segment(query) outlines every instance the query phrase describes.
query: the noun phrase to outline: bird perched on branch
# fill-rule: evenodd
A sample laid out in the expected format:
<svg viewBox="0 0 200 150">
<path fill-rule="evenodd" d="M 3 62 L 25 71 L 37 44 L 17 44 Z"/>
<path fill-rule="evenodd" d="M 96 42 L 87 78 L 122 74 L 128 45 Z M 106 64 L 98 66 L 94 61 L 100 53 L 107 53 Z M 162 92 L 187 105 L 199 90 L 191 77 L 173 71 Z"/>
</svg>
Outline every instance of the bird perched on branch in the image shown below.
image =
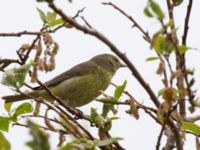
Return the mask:
<svg viewBox="0 0 200 150">
<path fill-rule="evenodd" d="M 78 107 L 87 104 L 93 100 L 100 95 L 102 91 L 106 90 L 110 83 L 112 78 L 116 72 L 120 67 L 125 67 L 125 65 L 121 64 L 118 58 L 113 55 L 109 54 L 102 54 L 94 57 L 88 61 L 79 64 L 50 80 L 43 84 L 51 91 L 52 95 L 53 94 L 61 99 L 68 105 L 74 107 Z M 14 102 L 29 99 L 31 98 L 25 95 L 36 97 L 42 97 L 48 101 L 53 101 L 54 99 L 42 86 L 38 86 L 33 89 L 34 90 L 25 94 L 27 95 L 18 94 L 19 95 L 12 95 L 1 97 L 7 102 Z"/>
</svg>

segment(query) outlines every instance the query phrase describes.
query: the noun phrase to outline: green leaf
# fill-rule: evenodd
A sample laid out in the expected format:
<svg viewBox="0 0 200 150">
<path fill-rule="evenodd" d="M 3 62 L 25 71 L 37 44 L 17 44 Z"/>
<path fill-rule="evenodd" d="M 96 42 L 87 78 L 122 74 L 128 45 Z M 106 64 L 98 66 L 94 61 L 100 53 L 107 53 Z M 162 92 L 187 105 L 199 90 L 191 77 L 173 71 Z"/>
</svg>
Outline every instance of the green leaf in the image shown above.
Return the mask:
<svg viewBox="0 0 200 150">
<path fill-rule="evenodd" d="M 154 40 L 153 46 L 156 52 L 161 53 L 165 50 L 165 37 L 161 34 L 160 34 L 157 36 L 156 37 Z"/>
<path fill-rule="evenodd" d="M 103 147 L 103 146 L 107 146 L 111 144 L 119 141 L 120 140 L 124 140 L 121 138 L 115 137 L 117 138 L 112 138 L 104 140 L 102 140 L 98 141 L 100 140 L 96 141 L 96 146 Z"/>
<path fill-rule="evenodd" d="M 104 118 L 104 117 L 98 114 L 96 109 L 95 108 L 91 108 L 91 113 L 90 117 L 92 122 L 97 123 L 103 123 L 105 119 Z"/>
<path fill-rule="evenodd" d="M 30 64 L 23 65 L 17 68 L 14 68 L 7 71 L 3 74 L 3 77 L 1 81 L 2 84 L 7 86 L 11 86 L 18 89 L 22 87 L 24 84 L 25 78 L 32 64 L 33 63 L 28 63 Z"/>
<path fill-rule="evenodd" d="M 10 150 L 11 148 L 9 141 L 5 138 L 2 132 L 0 132 L 0 150 Z"/>
<path fill-rule="evenodd" d="M 45 23 L 48 23 L 48 20 L 46 15 L 41 9 L 37 8 L 36 8 L 39 14 L 40 18 L 43 22 L 43 23 L 47 24 Z"/>
<path fill-rule="evenodd" d="M 163 20 L 164 16 L 164 14 L 161 9 L 159 5 L 154 1 L 153 0 L 149 0 L 149 3 L 152 10 L 156 15 L 159 20 Z"/>
<path fill-rule="evenodd" d="M 72 148 L 72 144 L 71 143 L 67 143 L 67 144 L 60 148 L 58 149 L 61 150 L 71 150 Z"/>
<path fill-rule="evenodd" d="M 114 97 L 118 100 L 121 96 L 125 89 L 127 83 L 126 79 L 123 84 L 119 86 L 117 86 L 114 93 Z"/>
<path fill-rule="evenodd" d="M 147 61 L 151 61 L 158 60 L 160 58 L 156 57 L 150 57 L 145 60 Z"/>
<path fill-rule="evenodd" d="M 79 138 L 74 140 L 71 142 L 69 142 L 64 146 L 58 149 L 61 150 L 80 150 L 78 149 L 83 150 L 95 150 L 94 143 L 94 141 L 89 140 L 85 138 Z"/>
<path fill-rule="evenodd" d="M 104 103 L 102 111 L 102 115 L 103 117 L 107 117 L 108 113 L 113 109 L 114 109 L 114 105 L 112 104 Z"/>
<path fill-rule="evenodd" d="M 178 46 L 178 49 L 181 54 L 183 54 L 190 48 L 184 45 L 180 45 L 182 46 Z"/>
<path fill-rule="evenodd" d="M 176 6 L 180 6 L 178 5 L 182 4 L 183 0 L 173 0 L 173 5 Z"/>
<path fill-rule="evenodd" d="M 116 104 L 118 99 L 117 99 L 114 97 L 105 97 L 107 98 L 102 98 L 96 99 L 94 100 L 102 103 L 115 104 Z"/>
<path fill-rule="evenodd" d="M 55 25 L 60 25 L 64 23 L 64 20 L 62 18 L 58 18 L 60 19 L 57 19 L 47 24 L 49 25 L 46 26 L 50 27 L 57 26 Z"/>
<path fill-rule="evenodd" d="M 108 119 L 110 120 L 113 121 L 111 120 L 116 120 L 121 119 L 119 117 L 115 116 L 112 117 Z"/>
<path fill-rule="evenodd" d="M 9 128 L 10 119 L 11 118 L 7 117 L 0 116 L 0 130 L 7 132 L 8 132 Z"/>
<path fill-rule="evenodd" d="M 144 10 L 144 14 L 148 17 L 153 17 L 153 15 L 150 11 L 148 7 L 147 6 Z"/>
<path fill-rule="evenodd" d="M 4 103 L 4 108 L 9 114 L 11 109 L 12 104 L 13 103 Z"/>
<path fill-rule="evenodd" d="M 48 139 L 49 137 L 46 133 L 41 130 L 38 125 L 30 121 L 27 122 L 27 123 L 30 128 L 30 132 L 33 138 L 33 140 L 26 143 L 27 147 L 28 146 L 33 150 L 50 150 L 50 147 Z"/>
<path fill-rule="evenodd" d="M 47 12 L 47 21 L 50 22 L 54 21 L 55 20 L 57 15 L 56 12 Z"/>
<path fill-rule="evenodd" d="M 191 122 L 183 122 L 182 127 L 182 128 L 190 131 L 196 134 L 200 135 L 200 126 L 197 125 Z"/>
<path fill-rule="evenodd" d="M 16 121 L 18 116 L 23 114 L 30 113 L 33 111 L 33 107 L 32 107 L 31 103 L 27 103 L 29 102 L 25 103 L 24 103 L 18 106 L 14 113 L 13 118 L 14 121 Z"/>
<path fill-rule="evenodd" d="M 107 131 L 111 130 L 112 126 L 112 123 L 113 122 L 109 121 L 105 123 L 104 126 L 103 130 L 106 132 L 109 132 Z"/>
</svg>

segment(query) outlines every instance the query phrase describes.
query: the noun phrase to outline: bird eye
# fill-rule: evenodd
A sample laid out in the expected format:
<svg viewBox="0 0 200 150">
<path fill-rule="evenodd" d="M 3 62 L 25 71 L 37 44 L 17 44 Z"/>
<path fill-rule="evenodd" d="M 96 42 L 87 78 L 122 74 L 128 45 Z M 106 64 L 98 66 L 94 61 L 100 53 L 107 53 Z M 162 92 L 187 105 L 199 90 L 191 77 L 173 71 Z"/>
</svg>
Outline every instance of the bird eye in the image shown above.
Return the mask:
<svg viewBox="0 0 200 150">
<path fill-rule="evenodd" d="M 114 60 L 118 63 L 119 63 L 119 61 L 116 57 Z"/>
</svg>

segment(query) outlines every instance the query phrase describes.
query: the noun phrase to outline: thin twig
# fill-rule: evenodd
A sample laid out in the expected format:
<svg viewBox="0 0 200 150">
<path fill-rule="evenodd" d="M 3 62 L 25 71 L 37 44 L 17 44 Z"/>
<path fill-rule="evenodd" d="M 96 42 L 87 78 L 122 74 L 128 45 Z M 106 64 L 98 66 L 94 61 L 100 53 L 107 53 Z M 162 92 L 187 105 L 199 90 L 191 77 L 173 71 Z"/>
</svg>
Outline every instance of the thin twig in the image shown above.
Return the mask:
<svg viewBox="0 0 200 150">
<path fill-rule="evenodd" d="M 92 27 L 86 19 L 82 16 L 81 17 L 81 18 L 84 22 L 89 28 L 93 28 Z"/>
<path fill-rule="evenodd" d="M 156 150 L 159 150 L 160 144 L 162 137 L 164 131 L 168 121 L 169 121 L 169 118 L 174 111 L 176 110 L 178 103 L 171 109 L 173 110 L 171 110 L 167 113 L 163 124 L 162 123 L 162 127 L 159 135 L 158 138 L 156 146 Z"/>
<path fill-rule="evenodd" d="M 187 8 L 186 17 L 185 15 L 184 29 L 182 39 L 182 45 L 187 45 L 187 38 L 189 27 L 189 22 L 192 9 L 193 1 L 194 0 L 189 0 L 189 2 Z M 184 62 L 183 66 L 184 76 L 187 87 L 188 95 L 190 104 L 194 107 L 195 103 L 194 105 L 194 97 L 192 93 L 191 86 L 189 85 L 188 76 L 186 69 L 186 65 Z M 184 61 L 185 63 L 185 55 L 183 55 L 182 58 Z"/>
<path fill-rule="evenodd" d="M 8 64 L 13 63 L 21 64 L 19 60 L 17 59 L 1 59 L 0 57 L 0 65 L 3 63 L 7 63 L 5 64 L 10 63 Z"/>
<path fill-rule="evenodd" d="M 189 0 L 189 3 L 187 7 L 187 11 L 185 19 L 184 28 L 184 32 L 182 38 L 182 45 L 186 45 L 187 35 L 188 35 L 189 23 L 190 16 L 192 8 L 193 0 Z"/>
<path fill-rule="evenodd" d="M 133 27 L 135 27 L 139 29 L 142 33 L 147 41 L 150 43 L 151 43 L 151 39 L 148 33 L 149 32 L 144 31 L 144 30 L 135 20 L 134 18 L 133 20 L 133 17 L 129 15 L 124 11 L 120 8 L 111 2 L 104 2 L 101 4 L 105 5 L 109 5 L 113 7 L 113 8 L 117 10 L 126 17 L 133 23 Z"/>
<path fill-rule="evenodd" d="M 40 33 L 39 36 L 38 34 L 36 38 L 35 38 L 30 46 L 27 51 L 25 55 L 23 55 L 25 56 L 21 58 L 21 63 L 24 64 L 25 64 L 27 60 L 29 57 L 29 55 L 33 49 L 36 43 L 39 39 L 40 37 Z M 42 32 L 42 31 L 41 30 L 41 32 Z"/>
<path fill-rule="evenodd" d="M 27 128 L 29 128 L 31 127 L 26 124 L 24 124 L 16 122 L 11 125 L 15 126 L 19 126 Z M 39 129 L 40 127 L 41 129 L 50 131 L 54 132 L 56 132 L 50 129 L 50 128 L 39 125 Z M 59 132 L 61 132 L 65 134 L 69 134 L 70 133 L 60 129 Z"/>
<path fill-rule="evenodd" d="M 42 34 L 40 32 L 28 31 L 24 30 L 26 31 L 17 32 L 9 33 L 0 33 L 0 36 L 5 37 L 14 37 L 12 36 L 16 37 L 19 37 L 23 35 L 35 35 L 33 36 L 38 35 Z"/>
<path fill-rule="evenodd" d="M 156 146 L 156 150 L 159 150 L 160 144 L 164 130 L 165 130 L 166 122 L 163 123 L 165 124 L 163 124 L 160 132 L 158 138 Z"/>
</svg>

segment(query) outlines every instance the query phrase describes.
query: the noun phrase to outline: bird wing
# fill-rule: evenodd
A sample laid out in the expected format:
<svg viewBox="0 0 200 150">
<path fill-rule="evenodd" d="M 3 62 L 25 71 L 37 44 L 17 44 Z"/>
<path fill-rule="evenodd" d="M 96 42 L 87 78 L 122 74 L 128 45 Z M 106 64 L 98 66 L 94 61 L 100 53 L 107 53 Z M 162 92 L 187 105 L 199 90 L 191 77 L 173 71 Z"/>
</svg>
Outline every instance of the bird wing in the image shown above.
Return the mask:
<svg viewBox="0 0 200 150">
<path fill-rule="evenodd" d="M 82 76 L 86 74 L 88 74 L 94 72 L 98 67 L 97 65 L 89 61 L 85 62 L 84 62 L 73 67 L 69 70 L 66 71 L 50 80 L 44 83 L 47 87 L 51 87 L 57 85 L 63 81 L 69 79 L 73 77 Z M 43 88 L 40 86 L 38 86 L 33 88 L 35 90 Z"/>
</svg>

